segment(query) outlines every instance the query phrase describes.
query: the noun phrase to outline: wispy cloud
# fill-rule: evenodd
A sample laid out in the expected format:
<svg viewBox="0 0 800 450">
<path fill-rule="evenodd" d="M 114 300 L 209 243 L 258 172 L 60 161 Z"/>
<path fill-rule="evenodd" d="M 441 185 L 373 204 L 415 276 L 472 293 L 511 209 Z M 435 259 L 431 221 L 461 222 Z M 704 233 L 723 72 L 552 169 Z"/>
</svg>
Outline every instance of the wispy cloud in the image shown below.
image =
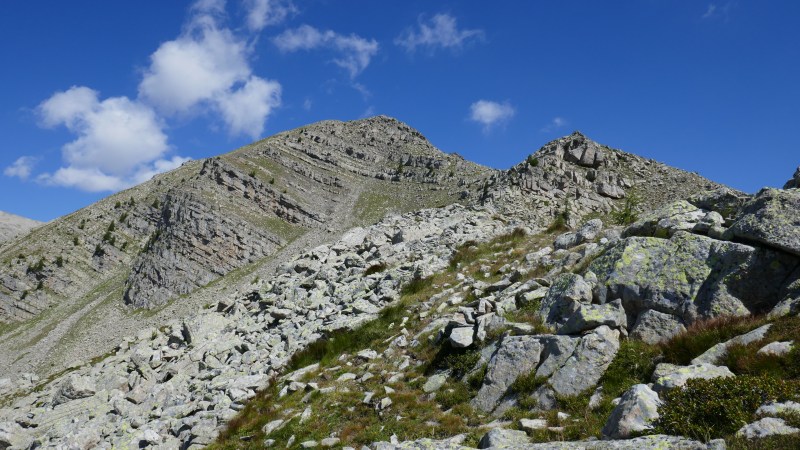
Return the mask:
<svg viewBox="0 0 800 450">
<path fill-rule="evenodd" d="M 722 20 L 726 22 L 730 20 L 730 16 L 732 9 L 736 6 L 735 2 L 730 1 L 725 3 L 721 4 L 710 3 L 701 17 L 702 19 L 709 20 L 713 19 Z"/>
<path fill-rule="evenodd" d="M 470 119 L 478 123 L 482 124 L 484 132 L 489 132 L 493 126 L 509 121 L 514 115 L 516 110 L 507 102 L 501 103 L 485 100 L 480 100 L 473 103 L 470 107 Z"/>
<path fill-rule="evenodd" d="M 35 165 L 38 161 L 38 158 L 29 156 L 22 156 L 17 159 L 9 166 L 4 169 L 3 173 L 5 176 L 18 178 L 22 180 L 27 180 L 30 176 Z"/>
<path fill-rule="evenodd" d="M 458 29 L 456 18 L 450 15 L 441 13 L 435 15 L 429 20 L 425 20 L 424 16 L 419 17 L 416 28 L 410 27 L 394 40 L 395 44 L 403 47 L 410 53 L 415 52 L 418 47 L 426 48 L 432 51 L 436 49 L 460 49 L 468 40 L 479 40 L 484 38 L 484 30 L 476 29 Z"/>
<path fill-rule="evenodd" d="M 546 133 L 555 131 L 564 127 L 568 124 L 567 120 L 561 117 L 554 117 L 551 121 L 541 128 L 540 131 Z"/>
<path fill-rule="evenodd" d="M 309 25 L 305 24 L 297 28 L 287 30 L 272 39 L 273 43 L 281 52 L 288 53 L 299 51 L 305 51 L 323 48 L 331 50 L 338 55 L 331 61 L 347 71 L 352 79 L 363 71 L 369 64 L 371 60 L 377 53 L 379 49 L 379 43 L 373 39 L 366 39 L 354 34 L 348 36 L 337 33 L 331 30 L 322 31 Z"/>
<path fill-rule="evenodd" d="M 283 22 L 289 17 L 299 12 L 291 0 L 244 0 L 243 3 L 247 11 L 247 26 L 252 31 L 260 31 L 268 26 L 277 25 Z"/>
</svg>

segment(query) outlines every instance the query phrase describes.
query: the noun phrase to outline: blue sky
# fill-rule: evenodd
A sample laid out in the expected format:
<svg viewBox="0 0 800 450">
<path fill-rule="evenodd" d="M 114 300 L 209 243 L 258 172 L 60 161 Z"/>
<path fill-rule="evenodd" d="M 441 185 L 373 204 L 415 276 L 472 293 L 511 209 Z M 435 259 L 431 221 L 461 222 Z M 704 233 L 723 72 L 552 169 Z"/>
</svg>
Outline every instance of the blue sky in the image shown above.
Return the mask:
<svg viewBox="0 0 800 450">
<path fill-rule="evenodd" d="M 185 161 L 224 153 L 261 137 L 323 119 L 350 120 L 377 114 L 394 116 L 417 128 L 441 149 L 493 167 L 508 168 L 548 141 L 578 129 L 600 142 L 689 170 L 749 192 L 784 184 L 800 161 L 800 147 L 795 139 L 800 121 L 800 1 L 629 1 L 496 1 L 234 0 L 100 2 L 88 0 L 5 2 L 0 15 L 0 136 L 0 210 L 48 221 Z"/>
</svg>

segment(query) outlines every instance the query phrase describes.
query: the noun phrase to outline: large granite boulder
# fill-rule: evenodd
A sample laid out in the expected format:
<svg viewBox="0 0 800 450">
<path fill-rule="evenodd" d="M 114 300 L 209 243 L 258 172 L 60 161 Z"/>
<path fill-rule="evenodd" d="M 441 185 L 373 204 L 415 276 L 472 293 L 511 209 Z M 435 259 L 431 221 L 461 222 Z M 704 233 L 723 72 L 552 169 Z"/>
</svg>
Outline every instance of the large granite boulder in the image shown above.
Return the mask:
<svg viewBox="0 0 800 450">
<path fill-rule="evenodd" d="M 567 321 L 569 317 L 579 309 L 582 304 L 590 304 L 592 301 L 592 286 L 584 280 L 582 276 L 571 273 L 567 273 L 558 276 L 554 281 L 547 294 L 541 301 L 539 313 L 543 320 L 549 324 L 561 324 Z"/>
<path fill-rule="evenodd" d="M 746 315 L 751 313 L 768 311 L 782 299 L 783 288 L 800 275 L 796 270 L 800 259 L 784 253 L 737 243 L 716 240 L 678 230 L 670 239 L 647 237 L 631 237 L 621 240 L 592 262 L 588 269 L 597 275 L 598 283 L 594 290 L 601 299 L 621 298 L 631 324 L 641 312 L 650 309 L 673 315 L 688 325 L 701 318 L 710 318 L 727 315 Z"/>
<path fill-rule="evenodd" d="M 496 407 L 499 401 L 506 393 L 513 382 L 521 375 L 533 371 L 538 365 L 543 346 L 537 336 L 514 336 L 503 339 L 498 350 L 489 362 L 483 384 L 477 394 L 472 401 L 472 406 L 481 411 L 490 412 Z"/>
<path fill-rule="evenodd" d="M 630 335 L 631 338 L 638 339 L 653 345 L 666 341 L 679 334 L 687 330 L 680 319 L 673 315 L 663 313 L 652 309 L 648 309 L 639 314 L 631 330 Z"/>
<path fill-rule="evenodd" d="M 800 256 L 800 190 L 796 189 L 784 190 L 766 188 L 759 192 L 756 197 L 745 205 L 739 218 L 731 227 L 731 231 L 735 237 L 747 241 L 757 243 Z"/>
</svg>

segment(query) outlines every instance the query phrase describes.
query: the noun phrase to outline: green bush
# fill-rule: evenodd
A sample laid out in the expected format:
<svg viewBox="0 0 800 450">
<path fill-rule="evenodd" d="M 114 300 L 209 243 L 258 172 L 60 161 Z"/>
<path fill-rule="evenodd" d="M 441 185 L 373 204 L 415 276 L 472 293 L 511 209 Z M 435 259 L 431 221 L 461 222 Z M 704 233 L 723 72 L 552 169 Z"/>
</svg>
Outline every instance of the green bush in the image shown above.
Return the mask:
<svg viewBox="0 0 800 450">
<path fill-rule="evenodd" d="M 527 163 L 532 167 L 537 167 L 539 164 L 539 159 L 536 157 L 532 155 L 529 155 L 527 159 Z"/>
<path fill-rule="evenodd" d="M 638 212 L 641 202 L 640 197 L 634 192 L 629 192 L 622 209 L 612 212 L 612 218 L 615 223 L 621 225 L 628 225 L 638 221 Z"/>
<path fill-rule="evenodd" d="M 541 386 L 545 384 L 548 379 L 547 377 L 537 377 L 535 369 L 529 373 L 525 374 L 518 377 L 511 386 L 511 389 L 516 393 L 521 395 L 524 394 L 532 394 Z"/>
<path fill-rule="evenodd" d="M 766 402 L 794 400 L 800 398 L 800 383 L 796 380 L 785 380 L 762 376 L 739 376 L 733 377 L 709 379 L 690 379 L 683 389 L 673 389 L 662 396 L 664 403 L 659 411 L 660 417 L 656 423 L 656 430 L 661 433 L 685 436 L 706 441 L 731 435 L 740 428 L 756 419 L 755 411 Z"/>
<path fill-rule="evenodd" d="M 63 256 L 58 256 L 55 261 L 55 263 L 59 268 L 63 267 L 64 261 Z"/>
</svg>

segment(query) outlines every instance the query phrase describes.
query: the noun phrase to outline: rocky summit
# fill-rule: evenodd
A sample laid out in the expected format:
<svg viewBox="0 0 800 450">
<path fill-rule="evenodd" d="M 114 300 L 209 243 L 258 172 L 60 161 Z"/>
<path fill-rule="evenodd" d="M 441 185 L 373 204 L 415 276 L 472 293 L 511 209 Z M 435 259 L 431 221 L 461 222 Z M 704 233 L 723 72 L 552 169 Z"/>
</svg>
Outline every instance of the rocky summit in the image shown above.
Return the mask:
<svg viewBox="0 0 800 450">
<path fill-rule="evenodd" d="M 437 150 L 418 131 L 394 119 L 382 116 L 351 122 L 326 121 L 282 133 L 221 156 L 193 162 L 69 215 L 6 239 L 0 251 L 0 449 L 65 448 L 253 448 L 484 449 L 797 448 L 800 444 L 800 202 L 797 172 L 782 189 L 767 188 L 753 195 L 739 192 L 690 173 L 599 144 L 578 132 L 549 143 L 509 170 L 490 169 Z"/>
</svg>

